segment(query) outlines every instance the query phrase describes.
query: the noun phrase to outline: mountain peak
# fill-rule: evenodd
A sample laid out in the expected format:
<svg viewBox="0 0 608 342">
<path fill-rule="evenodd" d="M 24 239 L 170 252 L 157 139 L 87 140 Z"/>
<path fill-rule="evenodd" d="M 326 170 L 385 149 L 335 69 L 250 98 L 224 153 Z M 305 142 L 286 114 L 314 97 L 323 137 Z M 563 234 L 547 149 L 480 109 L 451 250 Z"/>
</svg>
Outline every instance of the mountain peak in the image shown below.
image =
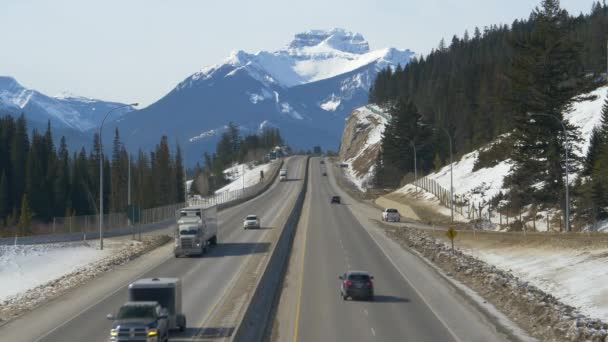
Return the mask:
<svg viewBox="0 0 608 342">
<path fill-rule="evenodd" d="M 349 53 L 358 54 L 364 54 L 370 51 L 368 43 L 360 33 L 356 33 L 339 28 L 335 28 L 330 30 L 311 30 L 301 33 L 296 34 L 293 40 L 288 47 L 291 50 L 295 50 L 319 46 L 325 44 L 333 49 Z"/>
<path fill-rule="evenodd" d="M 17 81 L 13 77 L 7 76 L 0 76 L 0 89 L 6 89 L 18 87 L 21 87 Z"/>
</svg>

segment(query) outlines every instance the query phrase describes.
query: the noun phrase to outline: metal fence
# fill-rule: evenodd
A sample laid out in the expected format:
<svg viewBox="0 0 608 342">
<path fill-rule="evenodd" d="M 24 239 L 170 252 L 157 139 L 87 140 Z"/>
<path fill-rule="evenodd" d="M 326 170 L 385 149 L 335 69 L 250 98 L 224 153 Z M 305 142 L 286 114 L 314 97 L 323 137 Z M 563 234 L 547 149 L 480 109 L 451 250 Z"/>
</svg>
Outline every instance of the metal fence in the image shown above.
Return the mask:
<svg viewBox="0 0 608 342">
<path fill-rule="evenodd" d="M 195 206 L 208 206 L 221 205 L 245 198 L 253 197 L 263 190 L 273 182 L 279 169 L 283 163 L 283 161 L 278 160 L 272 163 L 271 162 L 269 177 L 267 177 L 262 181 L 252 186 L 246 187 L 231 191 L 226 191 L 215 194 L 211 196 L 202 197 L 198 196 L 189 199 L 187 204 Z"/>
<path fill-rule="evenodd" d="M 0 239 L 0 245 L 17 244 L 33 244 L 72 241 L 95 239 L 99 238 L 99 215 L 87 215 L 85 216 L 57 217 L 50 222 L 32 222 L 28 230 L 28 234 L 19 234 L 17 227 L 8 227 L 3 229 L 3 235 Z M 170 205 L 141 210 L 138 224 L 131 224 L 126 213 L 115 213 L 105 214 L 103 218 L 103 225 L 104 237 L 134 234 L 165 228 L 175 220 L 175 214 L 177 210 L 184 207 L 185 203 L 178 203 Z M 205 197 L 192 198 L 188 199 L 188 205 L 194 205 L 226 207 L 237 201 L 254 197 L 271 185 L 275 178 L 283 161 L 273 162 L 268 177 L 264 181 L 249 187 Z"/>
<path fill-rule="evenodd" d="M 560 232 L 564 230 L 564 224 L 561 210 L 557 209 L 558 206 L 540 211 L 534 205 L 525 211 L 515 211 L 505 207 L 497 207 L 486 201 L 476 202 L 463 195 L 454 194 L 454 212 L 466 219 L 473 221 L 475 225 L 505 228 L 511 228 L 525 232 L 529 230 L 533 231 Z M 450 191 L 441 186 L 437 181 L 424 176 L 411 184 L 421 188 L 435 196 L 444 207 L 451 208 L 451 204 Z"/>
</svg>

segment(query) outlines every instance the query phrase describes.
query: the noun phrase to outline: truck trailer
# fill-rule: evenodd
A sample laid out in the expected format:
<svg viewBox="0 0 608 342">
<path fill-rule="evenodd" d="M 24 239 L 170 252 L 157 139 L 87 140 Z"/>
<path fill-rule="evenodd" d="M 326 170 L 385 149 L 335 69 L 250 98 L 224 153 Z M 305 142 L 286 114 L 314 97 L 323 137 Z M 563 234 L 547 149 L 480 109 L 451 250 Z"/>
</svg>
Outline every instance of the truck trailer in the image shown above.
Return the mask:
<svg viewBox="0 0 608 342">
<path fill-rule="evenodd" d="M 208 246 L 217 244 L 217 233 L 218 229 L 217 222 L 217 207 L 213 206 L 208 208 L 198 207 L 187 207 L 178 210 L 176 214 L 177 218 L 177 222 L 175 234 L 175 240 L 174 253 L 175 257 L 196 255 L 200 256 L 204 254 Z"/>
</svg>

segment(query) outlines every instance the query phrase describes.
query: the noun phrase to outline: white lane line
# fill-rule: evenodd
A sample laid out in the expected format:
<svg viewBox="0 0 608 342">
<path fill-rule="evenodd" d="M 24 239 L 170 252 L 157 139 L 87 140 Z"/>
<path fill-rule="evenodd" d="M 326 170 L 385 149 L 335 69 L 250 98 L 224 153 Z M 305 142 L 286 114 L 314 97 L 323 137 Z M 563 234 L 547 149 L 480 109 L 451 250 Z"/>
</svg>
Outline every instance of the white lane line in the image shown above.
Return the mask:
<svg viewBox="0 0 608 342">
<path fill-rule="evenodd" d="M 373 336 L 375 337 L 376 335 L 375 330 L 372 326 L 371 331 Z"/>
</svg>

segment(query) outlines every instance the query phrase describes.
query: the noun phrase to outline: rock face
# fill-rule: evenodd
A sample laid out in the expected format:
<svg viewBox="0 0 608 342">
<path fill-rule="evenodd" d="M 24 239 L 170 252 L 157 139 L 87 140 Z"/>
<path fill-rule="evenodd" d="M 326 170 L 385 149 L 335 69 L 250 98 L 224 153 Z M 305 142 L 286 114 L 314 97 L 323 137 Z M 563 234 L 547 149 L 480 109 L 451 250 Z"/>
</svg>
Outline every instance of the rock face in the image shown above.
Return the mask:
<svg viewBox="0 0 608 342">
<path fill-rule="evenodd" d="M 365 190 L 372 179 L 377 157 L 381 147 L 381 139 L 386 125 L 391 116 L 381 108 L 374 105 L 368 105 L 356 109 L 351 113 L 347 120 L 342 136 L 340 144 L 339 156 L 341 161 L 349 165 L 348 169 L 348 173 L 351 179 L 361 190 Z"/>
</svg>

